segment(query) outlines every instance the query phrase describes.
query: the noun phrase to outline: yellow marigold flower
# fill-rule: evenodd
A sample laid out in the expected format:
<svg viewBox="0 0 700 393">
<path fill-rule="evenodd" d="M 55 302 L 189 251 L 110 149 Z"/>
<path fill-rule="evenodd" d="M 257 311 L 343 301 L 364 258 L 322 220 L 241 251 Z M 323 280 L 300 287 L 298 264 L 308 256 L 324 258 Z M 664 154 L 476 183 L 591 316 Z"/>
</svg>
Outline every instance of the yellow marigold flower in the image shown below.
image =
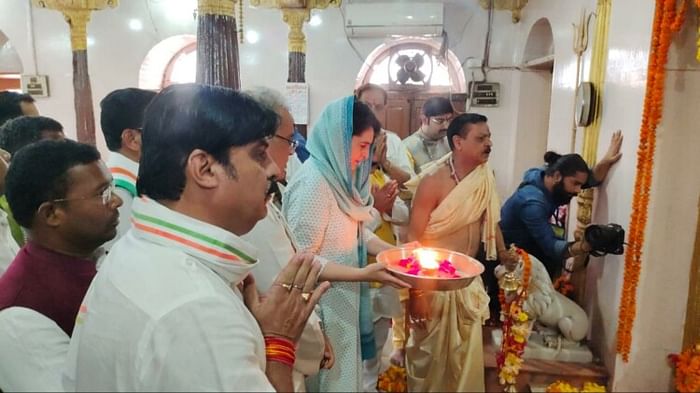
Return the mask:
<svg viewBox="0 0 700 393">
<path fill-rule="evenodd" d="M 572 393 L 578 393 L 579 391 L 577 388 L 565 382 L 561 381 L 556 381 L 548 386 L 545 391 L 549 393 L 551 392 Z"/>
<path fill-rule="evenodd" d="M 527 337 L 530 333 L 528 324 L 517 324 L 512 327 L 512 332 L 516 335 Z"/>
<path fill-rule="evenodd" d="M 606 387 L 593 382 L 585 382 L 581 390 L 581 392 L 606 392 Z"/>
<path fill-rule="evenodd" d="M 506 357 L 504 363 L 505 366 L 519 366 L 523 361 L 523 359 L 519 357 L 512 353 L 509 353 Z"/>
</svg>

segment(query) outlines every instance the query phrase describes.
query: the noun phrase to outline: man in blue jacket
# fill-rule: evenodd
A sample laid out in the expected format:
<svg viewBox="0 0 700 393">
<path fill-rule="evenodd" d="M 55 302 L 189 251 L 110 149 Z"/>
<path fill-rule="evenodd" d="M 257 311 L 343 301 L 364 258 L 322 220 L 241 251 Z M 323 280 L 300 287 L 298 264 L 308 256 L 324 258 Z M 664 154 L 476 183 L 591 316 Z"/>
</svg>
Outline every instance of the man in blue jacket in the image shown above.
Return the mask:
<svg viewBox="0 0 700 393">
<path fill-rule="evenodd" d="M 581 156 L 577 154 L 560 155 L 553 152 L 547 152 L 544 157 L 547 164 L 543 167 L 529 169 L 524 173 L 523 181 L 515 192 L 502 206 L 500 224 L 506 244 L 513 243 L 542 261 L 551 277 L 555 278 L 559 275 L 567 258 L 590 252 L 592 247 L 584 240 L 569 242 L 556 236 L 549 220 L 559 206 L 566 205 L 583 189 L 597 186 L 604 180 L 611 166 L 621 158 L 620 148 L 622 141 L 622 133 L 618 131 L 613 134 L 609 150 L 600 162 L 591 171 Z"/>
</svg>

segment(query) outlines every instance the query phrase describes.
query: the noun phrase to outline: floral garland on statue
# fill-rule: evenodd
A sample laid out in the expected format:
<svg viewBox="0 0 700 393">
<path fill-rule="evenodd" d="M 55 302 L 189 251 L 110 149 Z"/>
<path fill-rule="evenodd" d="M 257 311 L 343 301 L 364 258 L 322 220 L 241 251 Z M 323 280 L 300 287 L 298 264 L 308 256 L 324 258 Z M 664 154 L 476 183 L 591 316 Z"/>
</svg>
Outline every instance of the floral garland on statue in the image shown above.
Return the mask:
<svg viewBox="0 0 700 393">
<path fill-rule="evenodd" d="M 673 354 L 669 355 L 669 359 L 675 368 L 675 375 L 674 384 L 677 391 L 682 393 L 691 392 L 700 392 L 700 344 L 696 344 L 695 346 L 686 350 L 679 354 Z"/>
<path fill-rule="evenodd" d="M 672 34 L 679 31 L 684 21 L 687 8 L 687 0 L 681 0 L 680 9 L 677 9 L 676 0 L 656 0 L 653 28 L 648 68 L 646 91 L 637 157 L 637 167 L 629 231 L 629 243 L 625 258 L 624 277 L 619 312 L 617 332 L 617 352 L 621 354 L 624 362 L 629 360 L 632 339 L 631 334 L 636 314 L 636 295 L 641 266 L 642 249 L 647 218 L 653 169 L 657 127 L 661 120 L 663 111 L 665 71 Z"/>
<path fill-rule="evenodd" d="M 505 392 L 515 392 L 516 378 L 519 374 L 523 362 L 522 358 L 530 331 L 530 318 L 523 309 L 523 303 L 527 299 L 531 273 L 531 261 L 528 253 L 517 247 L 516 251 L 523 262 L 523 270 L 522 281 L 512 297 L 508 301 L 504 290 L 500 287 L 498 296 L 501 308 L 502 328 L 503 334 L 502 338 L 501 349 L 497 356 L 497 367 L 500 384 L 505 386 Z"/>
</svg>

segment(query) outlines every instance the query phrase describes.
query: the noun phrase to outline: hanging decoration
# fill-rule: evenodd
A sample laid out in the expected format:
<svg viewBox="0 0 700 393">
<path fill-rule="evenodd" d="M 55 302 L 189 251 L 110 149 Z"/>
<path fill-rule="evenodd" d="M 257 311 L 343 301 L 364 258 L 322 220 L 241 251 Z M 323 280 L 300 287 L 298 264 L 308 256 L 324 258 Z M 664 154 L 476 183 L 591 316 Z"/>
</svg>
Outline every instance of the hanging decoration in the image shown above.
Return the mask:
<svg viewBox="0 0 700 393">
<path fill-rule="evenodd" d="M 573 50 L 576 55 L 576 78 L 575 85 L 577 90 L 576 95 L 578 95 L 578 89 L 580 89 L 581 69 L 582 57 L 588 47 L 589 37 L 589 23 L 594 13 L 588 13 L 583 9 L 580 18 L 579 24 L 573 24 L 574 32 Z M 570 152 L 574 154 L 575 150 L 576 136 L 578 127 L 577 116 L 576 117 L 577 100 L 574 101 L 572 128 L 572 134 L 570 146 Z"/>
<path fill-rule="evenodd" d="M 531 261 L 528 253 L 519 248 L 515 250 L 523 263 L 522 279 L 516 290 L 507 294 L 502 285 L 498 295 L 501 308 L 502 328 L 503 333 L 501 347 L 496 359 L 499 379 L 499 383 L 504 386 L 505 392 L 516 392 L 516 380 L 522 366 L 524 353 L 531 327 L 530 318 L 523 308 L 523 303 L 527 299 L 531 273 Z"/>
<path fill-rule="evenodd" d="M 629 231 L 628 247 L 625 256 L 624 278 L 619 311 L 617 334 L 617 352 L 621 355 L 624 362 L 628 362 L 631 348 L 633 326 L 636 314 L 636 296 L 641 268 L 642 254 L 652 179 L 657 126 L 662 119 L 665 82 L 665 71 L 672 34 L 679 31 L 684 21 L 687 8 L 687 0 L 681 0 L 679 7 L 676 0 L 656 0 L 656 5 L 654 18 L 646 86 L 646 91 L 637 157 L 637 167 Z"/>
</svg>

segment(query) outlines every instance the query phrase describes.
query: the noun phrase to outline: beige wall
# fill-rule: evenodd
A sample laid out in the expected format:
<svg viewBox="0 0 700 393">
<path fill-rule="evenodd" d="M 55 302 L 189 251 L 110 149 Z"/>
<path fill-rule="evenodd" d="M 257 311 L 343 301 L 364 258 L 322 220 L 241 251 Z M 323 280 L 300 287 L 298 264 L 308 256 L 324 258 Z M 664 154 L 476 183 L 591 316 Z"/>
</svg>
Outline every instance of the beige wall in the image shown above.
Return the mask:
<svg viewBox="0 0 700 393">
<path fill-rule="evenodd" d="M 667 66 L 666 93 L 663 118 L 658 130 L 654 175 L 643 262 L 638 294 L 638 315 L 633 332 L 632 351 L 629 364 L 623 365 L 618 358 L 615 388 L 621 391 L 643 390 L 666 391 L 670 388 L 671 371 L 666 362 L 666 356 L 681 349 L 688 293 L 689 277 L 698 213 L 697 205 L 700 192 L 700 180 L 697 174 L 700 162 L 697 152 L 700 145 L 700 114 L 696 109 L 700 100 L 700 66 L 695 59 L 696 10 L 692 6 L 687 23 L 672 45 Z M 617 14 L 620 18 L 629 16 Z"/>
<path fill-rule="evenodd" d="M 638 315 L 634 328 L 631 361 L 625 365 L 615 353 L 616 329 L 624 263 L 623 256 L 594 257 L 588 269 L 586 309 L 592 321 L 590 335 L 591 345 L 614 376 L 611 382 L 614 391 L 669 391 L 672 370 L 667 366 L 666 355 L 680 350 L 688 290 L 688 277 L 698 214 L 697 205 L 700 183 L 695 172 L 700 165 L 700 159 L 695 152 L 700 141 L 700 113 L 694 109 L 700 99 L 700 74 L 694 58 L 695 47 L 692 21 L 676 40 L 670 56 L 664 119 L 659 129 L 655 171 L 638 298 Z M 644 95 L 654 1 L 614 0 L 612 6 L 608 59 L 598 153 L 599 159 L 605 152 L 613 131 L 619 128 L 624 131 L 623 157 L 610 173 L 605 184 L 596 191 L 594 223 L 616 222 L 628 228 L 636 168 L 636 152 Z M 568 152 L 574 94 L 575 60 L 572 48 L 572 23 L 577 23 L 582 6 L 589 11 L 595 10 L 595 1 L 530 0 L 525 10 L 523 20 L 514 28 L 515 56 L 521 52 L 531 25 L 544 16 L 550 21 L 554 35 L 555 65 L 552 86 L 547 148 L 563 152 Z M 532 104 L 524 101 L 521 91 L 517 100 L 508 104 L 501 115 L 518 123 L 535 122 L 525 110 Z M 504 164 L 512 169 L 498 186 L 518 184 L 517 162 Z M 591 44 L 584 58 L 584 80 L 588 80 L 591 51 L 596 18 L 591 23 Z M 509 140 L 519 144 L 508 146 L 508 152 L 530 148 L 529 142 L 516 137 Z M 516 89 L 525 87 L 522 72 L 504 71 L 509 73 Z M 580 153 L 583 133 L 580 128 L 576 147 Z"/>
</svg>

